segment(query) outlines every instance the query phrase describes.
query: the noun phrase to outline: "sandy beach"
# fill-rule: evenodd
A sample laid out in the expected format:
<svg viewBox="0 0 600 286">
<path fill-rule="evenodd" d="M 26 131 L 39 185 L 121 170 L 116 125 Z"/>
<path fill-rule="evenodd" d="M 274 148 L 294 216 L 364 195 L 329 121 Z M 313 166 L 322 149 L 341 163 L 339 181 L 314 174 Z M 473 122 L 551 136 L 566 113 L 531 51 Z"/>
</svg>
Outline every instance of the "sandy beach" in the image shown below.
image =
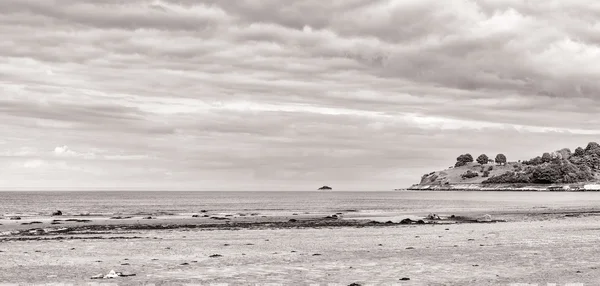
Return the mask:
<svg viewBox="0 0 600 286">
<path fill-rule="evenodd" d="M 440 214 L 442 220 L 425 220 L 425 224 L 399 224 L 402 215 L 383 217 L 373 213 L 366 217 L 358 213 L 325 214 L 229 215 L 190 216 L 169 216 L 146 219 L 141 218 L 77 217 L 88 222 L 67 221 L 70 217 L 27 218 L 19 220 L 1 219 L 0 254 L 0 280 L 6 285 L 16 284 L 55 285 L 65 284 L 84 285 L 238 285 L 315 285 L 477 285 L 509 285 L 517 283 L 546 285 L 546 283 L 595 285 L 600 279 L 597 245 L 600 241 L 596 209 L 539 209 L 530 211 L 498 212 L 491 214 L 496 222 L 461 221 L 450 219 L 450 214 Z M 90 279 L 96 275 L 103 276 L 112 270 L 131 276 L 108 279 Z M 460 214 L 464 218 L 476 218 L 477 214 Z M 60 224 L 50 225 L 53 220 L 60 220 Z M 42 223 L 30 224 L 34 220 Z"/>
</svg>

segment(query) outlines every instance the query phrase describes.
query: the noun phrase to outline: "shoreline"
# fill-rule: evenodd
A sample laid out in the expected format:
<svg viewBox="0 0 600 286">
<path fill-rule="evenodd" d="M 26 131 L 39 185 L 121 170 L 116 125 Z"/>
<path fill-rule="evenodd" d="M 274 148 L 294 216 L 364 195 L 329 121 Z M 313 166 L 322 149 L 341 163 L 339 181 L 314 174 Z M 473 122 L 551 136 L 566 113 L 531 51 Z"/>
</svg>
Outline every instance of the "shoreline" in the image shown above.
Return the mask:
<svg viewBox="0 0 600 286">
<path fill-rule="evenodd" d="M 594 267 L 600 267 L 596 262 L 597 218 L 600 214 L 600 206 L 566 208 L 538 208 L 514 210 L 497 210 L 489 212 L 450 212 L 429 218 L 414 214 L 374 214 L 370 217 L 350 212 L 334 218 L 316 214 L 289 214 L 278 216 L 230 217 L 230 222 L 189 216 L 167 217 L 145 220 L 138 217 L 112 220 L 106 217 L 90 217 L 88 222 L 71 221 L 62 225 L 22 225 L 15 221 L 0 227 L 18 228 L 17 232 L 0 236 L 0 251 L 2 255 L 0 281 L 30 285 L 65 284 L 88 285 L 94 281 L 122 285 L 158 284 L 165 285 L 215 284 L 244 285 L 266 283 L 276 283 L 280 285 L 302 285 L 335 283 L 341 285 L 392 285 L 403 278 L 411 278 L 405 285 L 507 285 L 518 282 L 543 283 L 595 282 L 600 278 Z M 93 280 L 113 270 L 128 275 L 108 280 Z M 403 218 L 411 218 L 411 224 L 400 223 Z M 69 220 L 69 215 L 60 219 Z M 60 231 L 38 231 L 56 229 Z"/>
<path fill-rule="evenodd" d="M 523 183 L 517 184 L 492 184 L 470 183 L 464 183 L 462 184 L 416 184 L 404 189 L 395 189 L 398 191 L 406 190 L 407 191 L 477 191 L 475 192 L 484 191 L 515 192 L 600 192 L 600 185 L 596 184 L 583 183 L 563 184 L 527 184 Z"/>
</svg>

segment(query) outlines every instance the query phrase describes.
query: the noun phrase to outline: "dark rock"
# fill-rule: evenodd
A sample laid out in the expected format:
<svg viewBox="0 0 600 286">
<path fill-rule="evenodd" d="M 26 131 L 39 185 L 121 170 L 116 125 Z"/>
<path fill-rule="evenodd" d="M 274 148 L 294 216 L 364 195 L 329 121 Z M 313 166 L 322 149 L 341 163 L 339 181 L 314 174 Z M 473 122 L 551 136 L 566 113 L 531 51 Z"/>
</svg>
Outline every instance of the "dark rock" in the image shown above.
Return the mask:
<svg viewBox="0 0 600 286">
<path fill-rule="evenodd" d="M 145 217 L 142 219 L 153 219 L 153 217 L 149 216 Z"/>
<path fill-rule="evenodd" d="M 402 281 L 408 281 L 411 279 L 409 278 L 405 277 L 398 280 Z"/>
<path fill-rule="evenodd" d="M 199 215 L 195 214 L 191 216 L 195 218 L 200 217 Z"/>
<path fill-rule="evenodd" d="M 208 210 L 202 210 L 199 212 L 204 213 L 208 212 L 206 211 Z"/>
<path fill-rule="evenodd" d="M 10 217 L 10 220 L 21 220 L 21 217 L 16 216 L 14 217 Z"/>
<path fill-rule="evenodd" d="M 352 283 L 347 286 L 363 286 L 361 284 L 357 283 Z"/>
<path fill-rule="evenodd" d="M 180 265 L 184 266 L 189 265 L 189 263 L 181 263 Z"/>
<path fill-rule="evenodd" d="M 321 254 L 317 253 L 316 253 L 311 256 L 321 256 Z"/>
<path fill-rule="evenodd" d="M 420 224 L 425 224 L 425 221 L 423 220 L 419 220 L 415 223 Z"/>
<path fill-rule="evenodd" d="M 54 212 L 53 211 L 52 216 L 61 216 L 64 214 L 59 210 L 58 210 Z"/>
<path fill-rule="evenodd" d="M 68 219 L 64 221 L 69 222 L 81 222 L 83 223 L 87 222 L 91 222 L 91 220 L 83 219 Z"/>
<path fill-rule="evenodd" d="M 410 250 L 416 249 L 413 247 L 408 247 L 405 249 Z"/>
<path fill-rule="evenodd" d="M 393 224 L 395 223 L 391 221 L 387 221 L 386 224 Z"/>
<path fill-rule="evenodd" d="M 401 219 L 400 224 L 412 224 L 414 221 L 408 218 L 406 218 L 402 220 Z"/>
<path fill-rule="evenodd" d="M 223 255 L 218 254 L 214 254 L 209 256 L 211 258 L 223 257 L 221 256 Z"/>
<path fill-rule="evenodd" d="M 295 219 L 290 219 L 289 222 L 296 222 L 299 220 Z"/>
<path fill-rule="evenodd" d="M 322 187 L 317 190 L 332 190 L 332 188 L 328 186 L 322 186 Z"/>
<path fill-rule="evenodd" d="M 118 216 L 114 216 L 110 218 L 113 219 L 128 219 L 132 217 L 128 216 L 130 217 Z"/>
</svg>

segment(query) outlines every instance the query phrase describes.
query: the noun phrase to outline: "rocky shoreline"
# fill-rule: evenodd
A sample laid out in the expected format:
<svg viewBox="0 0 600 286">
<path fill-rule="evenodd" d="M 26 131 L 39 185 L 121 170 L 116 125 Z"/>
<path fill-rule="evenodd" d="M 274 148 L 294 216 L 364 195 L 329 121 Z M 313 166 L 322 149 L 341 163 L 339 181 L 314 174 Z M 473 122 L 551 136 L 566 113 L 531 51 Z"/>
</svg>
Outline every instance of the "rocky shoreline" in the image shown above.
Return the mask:
<svg viewBox="0 0 600 286">
<path fill-rule="evenodd" d="M 596 184 L 583 184 L 554 184 L 550 185 L 546 184 L 417 184 L 409 187 L 405 190 L 412 191 L 526 191 L 549 192 L 573 192 L 596 191 L 600 191 L 600 185 Z"/>
</svg>

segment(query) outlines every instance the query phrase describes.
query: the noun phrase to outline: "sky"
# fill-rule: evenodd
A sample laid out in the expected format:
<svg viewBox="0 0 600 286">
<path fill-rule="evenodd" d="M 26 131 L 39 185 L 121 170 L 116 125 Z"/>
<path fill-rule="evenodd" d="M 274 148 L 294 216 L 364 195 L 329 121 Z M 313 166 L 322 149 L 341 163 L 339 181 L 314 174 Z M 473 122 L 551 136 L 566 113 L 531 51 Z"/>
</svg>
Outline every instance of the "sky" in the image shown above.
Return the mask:
<svg viewBox="0 0 600 286">
<path fill-rule="evenodd" d="M 202 0 L 1 0 L 0 9 L 0 189 L 26 189 L 287 190 L 314 190 L 325 184 L 337 190 L 390 190 L 418 183 L 422 174 L 452 166 L 459 154 L 506 154 L 509 161 L 529 158 L 564 147 L 575 148 L 600 139 L 600 21 L 600 2 L 591 0 L 549 1 L 509 0 L 395 0 L 303 0 Z"/>
</svg>

